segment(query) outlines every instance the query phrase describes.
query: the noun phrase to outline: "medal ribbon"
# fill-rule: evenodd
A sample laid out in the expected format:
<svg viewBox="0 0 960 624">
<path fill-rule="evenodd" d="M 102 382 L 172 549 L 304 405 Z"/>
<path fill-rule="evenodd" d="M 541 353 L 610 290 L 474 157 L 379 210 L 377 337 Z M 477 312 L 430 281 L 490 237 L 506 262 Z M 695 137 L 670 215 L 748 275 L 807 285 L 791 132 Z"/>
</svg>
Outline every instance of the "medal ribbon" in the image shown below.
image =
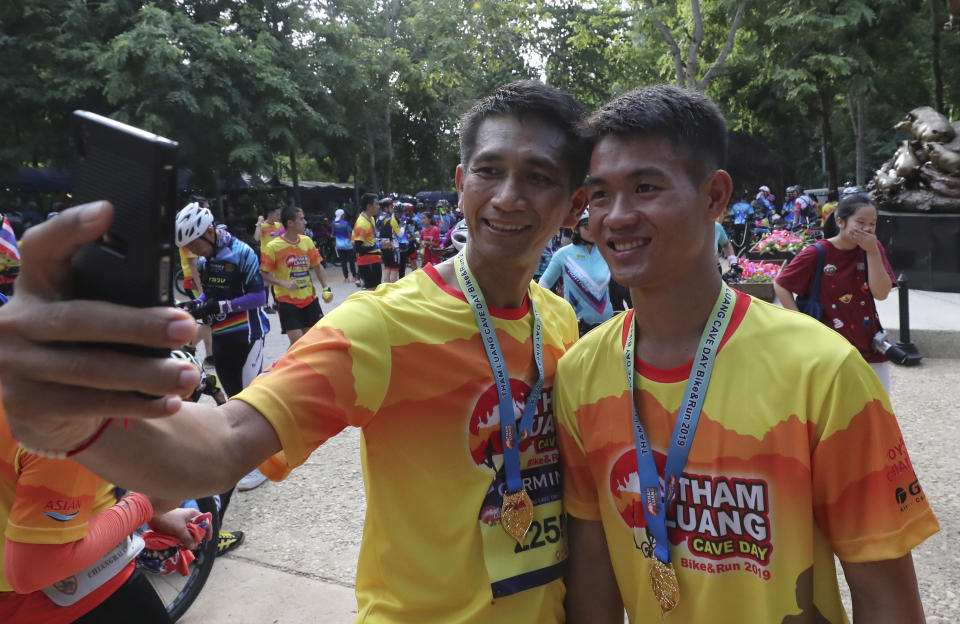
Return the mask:
<svg viewBox="0 0 960 624">
<path fill-rule="evenodd" d="M 728 326 L 736 300 L 736 293 L 724 283 L 702 334 L 675 425 L 668 451 L 664 476 L 665 494 L 660 490 L 658 473 L 652 449 L 636 409 L 634 394 L 634 356 L 635 322 L 631 323 L 623 354 L 631 402 L 635 441 L 642 505 L 648 529 L 653 535 L 655 542 L 655 555 L 662 563 L 669 564 L 670 556 L 666 524 L 667 507 L 675 496 L 679 477 L 686 463 L 698 424 L 719 345 Z"/>
<path fill-rule="evenodd" d="M 535 408 L 540 398 L 544 382 L 543 351 L 543 326 L 532 297 L 530 303 L 534 318 L 534 326 L 532 330 L 534 358 L 538 373 L 538 378 L 527 397 L 522 411 L 518 430 L 514 414 L 514 406 L 508 371 L 485 298 L 479 288 L 466 262 L 465 254 L 462 250 L 455 258 L 456 273 L 460 287 L 471 306 L 485 351 L 488 358 L 497 388 L 503 461 L 508 493 L 514 493 L 523 489 L 519 452 L 519 443 L 531 434 Z"/>
</svg>

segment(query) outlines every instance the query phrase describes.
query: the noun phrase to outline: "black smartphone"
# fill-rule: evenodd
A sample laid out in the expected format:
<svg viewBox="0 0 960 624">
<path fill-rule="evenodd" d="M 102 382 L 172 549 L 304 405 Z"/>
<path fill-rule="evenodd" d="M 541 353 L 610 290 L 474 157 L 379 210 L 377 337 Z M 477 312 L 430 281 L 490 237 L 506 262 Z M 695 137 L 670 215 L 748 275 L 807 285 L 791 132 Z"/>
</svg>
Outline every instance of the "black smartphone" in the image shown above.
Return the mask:
<svg viewBox="0 0 960 624">
<path fill-rule="evenodd" d="M 175 249 L 173 239 L 177 195 L 176 142 L 90 112 L 78 110 L 73 113 L 73 133 L 76 145 L 76 162 L 74 170 L 73 199 L 76 204 L 108 199 L 114 206 L 114 217 L 107 233 L 100 238 L 82 246 L 71 259 L 74 272 L 74 298 L 102 300 L 137 307 L 173 305 L 171 273 Z"/>
</svg>

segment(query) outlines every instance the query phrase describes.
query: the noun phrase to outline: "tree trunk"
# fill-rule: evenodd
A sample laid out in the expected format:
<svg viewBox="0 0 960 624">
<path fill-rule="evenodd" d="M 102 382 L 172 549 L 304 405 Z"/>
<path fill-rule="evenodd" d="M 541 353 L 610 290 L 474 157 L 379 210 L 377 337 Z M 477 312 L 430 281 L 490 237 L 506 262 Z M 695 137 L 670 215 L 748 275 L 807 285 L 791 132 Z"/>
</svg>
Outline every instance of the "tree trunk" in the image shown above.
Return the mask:
<svg viewBox="0 0 960 624">
<path fill-rule="evenodd" d="M 373 130 L 368 120 L 365 124 L 367 137 L 369 164 L 368 162 L 369 172 L 370 192 L 376 192 L 379 190 L 379 186 L 377 182 L 376 165 L 376 145 L 373 134 Z"/>
<path fill-rule="evenodd" d="M 848 110 L 850 115 L 851 123 L 855 137 L 855 150 L 856 166 L 855 171 L 856 185 L 862 187 L 866 181 L 865 146 L 866 129 L 865 127 L 867 100 L 864 94 L 860 93 L 854 94 L 850 93 L 847 97 Z"/>
<path fill-rule="evenodd" d="M 944 102 L 944 92 L 941 63 L 941 32 L 942 26 L 938 16 L 937 5 L 941 0 L 929 0 L 929 4 L 932 26 L 932 66 L 935 89 L 935 102 L 936 110 L 942 113 L 945 111 Z"/>
<path fill-rule="evenodd" d="M 296 154 L 296 150 L 291 150 L 289 156 L 290 160 L 291 176 L 294 192 L 294 201 L 296 206 L 302 208 L 301 193 L 299 182 L 299 178 Z"/>
<path fill-rule="evenodd" d="M 821 134 L 823 141 L 823 148 L 826 171 L 828 181 L 827 188 L 837 188 L 838 184 L 837 166 L 831 117 L 832 117 L 833 96 L 824 86 L 818 86 L 819 111 L 820 115 Z"/>
</svg>

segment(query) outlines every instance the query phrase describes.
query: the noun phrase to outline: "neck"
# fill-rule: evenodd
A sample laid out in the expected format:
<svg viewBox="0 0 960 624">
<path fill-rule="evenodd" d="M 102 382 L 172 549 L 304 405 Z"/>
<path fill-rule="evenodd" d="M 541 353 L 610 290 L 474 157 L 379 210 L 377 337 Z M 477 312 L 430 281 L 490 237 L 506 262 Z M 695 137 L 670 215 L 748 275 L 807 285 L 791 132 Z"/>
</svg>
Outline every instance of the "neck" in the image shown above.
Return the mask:
<svg viewBox="0 0 960 624">
<path fill-rule="evenodd" d="M 688 362 L 693 356 L 707 321 L 722 287 L 722 281 L 714 266 L 699 266 L 686 277 L 648 288 L 630 288 L 635 311 L 636 333 L 636 352 L 642 360 L 659 368 L 673 368 Z"/>
<path fill-rule="evenodd" d="M 466 253 L 467 264 L 489 307 L 508 308 L 521 308 L 532 278 L 535 266 L 527 270 L 512 266 L 505 266 L 501 263 L 487 262 L 471 253 L 468 245 Z M 448 284 L 459 287 L 455 269 L 454 260 L 450 259 L 437 266 L 438 273 Z"/>
<path fill-rule="evenodd" d="M 288 229 L 284 231 L 282 237 L 288 242 L 294 243 L 298 242 L 300 234 L 298 233 L 293 233 Z M 290 238 L 291 235 L 294 238 Z"/>
<path fill-rule="evenodd" d="M 857 244 L 851 241 L 847 241 L 839 233 L 838 235 L 830 238 L 828 240 L 833 246 L 839 250 L 850 250 L 856 248 Z"/>
</svg>

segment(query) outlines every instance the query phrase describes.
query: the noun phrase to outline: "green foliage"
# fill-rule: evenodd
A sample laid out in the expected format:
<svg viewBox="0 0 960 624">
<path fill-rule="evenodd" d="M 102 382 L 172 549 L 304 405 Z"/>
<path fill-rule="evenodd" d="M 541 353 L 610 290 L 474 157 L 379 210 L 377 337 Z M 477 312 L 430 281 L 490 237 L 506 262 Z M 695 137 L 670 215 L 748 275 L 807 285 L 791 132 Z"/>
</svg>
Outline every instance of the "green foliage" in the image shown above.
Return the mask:
<svg viewBox="0 0 960 624">
<path fill-rule="evenodd" d="M 911 107 L 934 104 L 932 31 L 946 14 L 930 17 L 928 0 L 702 0 L 698 2 L 575 0 L 153 0 L 12 0 L 0 6 L 0 116 L 0 166 L 70 163 L 69 115 L 82 107 L 145 127 L 181 142 L 181 165 L 192 169 L 202 192 L 213 194 L 218 180 L 240 173 L 292 176 L 297 162 L 300 177 L 352 181 L 373 192 L 413 192 L 427 188 L 451 188 L 458 156 L 457 120 L 475 99 L 512 80 L 539 76 L 570 91 L 591 110 L 622 91 L 653 82 L 679 82 L 705 91 L 721 105 L 732 128 L 757 136 L 778 151 L 797 171 L 797 181 L 812 185 L 854 177 L 857 136 L 868 171 L 891 155 L 895 138 L 890 128 Z M 942 34 L 944 107 L 956 118 L 960 112 L 960 36 Z M 829 136 L 828 172 L 822 171 L 820 147 Z"/>
</svg>

